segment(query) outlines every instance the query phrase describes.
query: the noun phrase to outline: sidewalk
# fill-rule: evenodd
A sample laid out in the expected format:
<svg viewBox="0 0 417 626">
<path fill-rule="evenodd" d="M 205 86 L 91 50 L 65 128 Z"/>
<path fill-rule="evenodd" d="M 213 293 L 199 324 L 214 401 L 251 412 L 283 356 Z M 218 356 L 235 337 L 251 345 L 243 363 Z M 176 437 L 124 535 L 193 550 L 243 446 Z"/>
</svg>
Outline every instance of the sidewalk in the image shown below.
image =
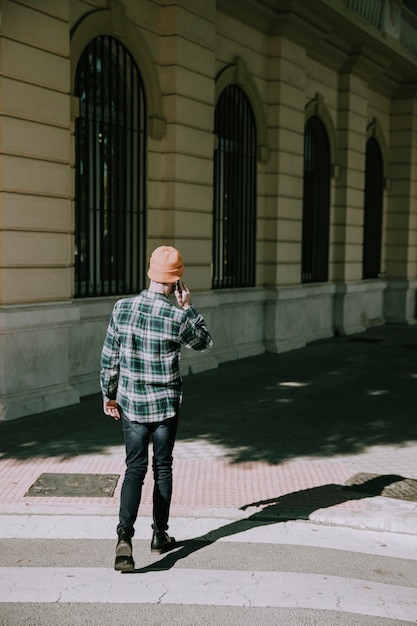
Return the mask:
<svg viewBox="0 0 417 626">
<path fill-rule="evenodd" d="M 307 519 L 320 523 L 417 534 L 417 421 L 416 416 L 417 354 L 417 326 L 381 326 L 355 336 L 333 338 L 313 343 L 304 348 L 279 355 L 266 354 L 220 365 L 217 369 L 184 377 L 184 400 L 175 452 L 172 516 L 182 518 L 249 519 L 256 522 Z M 81 404 L 0 424 L 0 514 L 116 515 L 124 467 L 124 452 L 120 424 L 102 414 L 100 395 L 83 398 Z M 73 474 L 120 475 L 112 496 L 25 495 L 43 473 Z M 140 515 L 150 515 L 152 499 L 151 471 L 145 481 Z M 366 483 L 355 487 L 351 483 Z"/>
</svg>

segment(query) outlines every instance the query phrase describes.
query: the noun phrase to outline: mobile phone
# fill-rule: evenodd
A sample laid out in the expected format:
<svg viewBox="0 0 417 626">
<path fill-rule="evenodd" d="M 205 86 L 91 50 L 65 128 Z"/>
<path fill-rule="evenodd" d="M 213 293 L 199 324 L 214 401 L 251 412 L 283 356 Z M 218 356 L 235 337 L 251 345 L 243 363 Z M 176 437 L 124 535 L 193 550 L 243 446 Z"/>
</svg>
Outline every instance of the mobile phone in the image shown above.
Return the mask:
<svg viewBox="0 0 417 626">
<path fill-rule="evenodd" d="M 181 292 L 181 290 L 180 281 L 176 281 L 175 286 L 175 291 L 177 291 Z"/>
</svg>

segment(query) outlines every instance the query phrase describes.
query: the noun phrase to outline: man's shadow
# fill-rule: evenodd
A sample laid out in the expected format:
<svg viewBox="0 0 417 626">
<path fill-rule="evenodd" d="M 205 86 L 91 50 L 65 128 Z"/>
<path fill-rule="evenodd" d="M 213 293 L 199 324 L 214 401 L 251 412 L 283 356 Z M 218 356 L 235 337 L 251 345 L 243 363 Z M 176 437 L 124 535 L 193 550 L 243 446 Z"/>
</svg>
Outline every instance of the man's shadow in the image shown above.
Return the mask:
<svg viewBox="0 0 417 626">
<path fill-rule="evenodd" d="M 229 523 L 198 537 L 180 542 L 176 542 L 170 551 L 163 556 L 159 561 L 126 573 L 143 573 L 169 570 L 179 561 L 223 538 L 260 526 L 302 519 L 307 520 L 311 514 L 318 509 L 331 507 L 349 501 L 379 496 L 388 485 L 403 480 L 403 477 L 396 475 L 383 475 L 366 481 L 358 485 L 347 486 L 335 484 L 329 484 L 290 493 L 273 499 L 250 503 L 242 506 L 241 511 L 254 506 L 263 506 L 262 510 L 256 512 L 246 518 Z"/>
</svg>

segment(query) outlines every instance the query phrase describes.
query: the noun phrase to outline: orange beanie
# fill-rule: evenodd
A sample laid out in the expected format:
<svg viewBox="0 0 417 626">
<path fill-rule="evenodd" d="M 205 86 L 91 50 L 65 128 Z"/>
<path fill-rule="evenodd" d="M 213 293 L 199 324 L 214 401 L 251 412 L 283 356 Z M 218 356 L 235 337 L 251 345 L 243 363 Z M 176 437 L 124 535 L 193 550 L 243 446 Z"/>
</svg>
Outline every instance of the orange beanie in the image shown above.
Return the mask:
<svg viewBox="0 0 417 626">
<path fill-rule="evenodd" d="M 154 250 L 150 258 L 150 264 L 148 272 L 148 277 L 152 280 L 159 283 L 174 283 L 182 277 L 184 270 L 184 264 L 181 254 L 176 248 L 169 246 L 160 246 Z"/>
</svg>

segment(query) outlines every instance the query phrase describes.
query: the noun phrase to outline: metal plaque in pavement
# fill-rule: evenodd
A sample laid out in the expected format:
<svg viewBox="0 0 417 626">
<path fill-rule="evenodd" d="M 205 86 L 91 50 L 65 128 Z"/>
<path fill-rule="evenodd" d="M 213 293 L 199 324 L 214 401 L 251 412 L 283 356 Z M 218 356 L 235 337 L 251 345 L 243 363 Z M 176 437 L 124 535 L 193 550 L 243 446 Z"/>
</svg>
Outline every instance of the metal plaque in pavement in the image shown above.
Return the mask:
<svg viewBox="0 0 417 626">
<path fill-rule="evenodd" d="M 51 497 L 112 497 L 120 475 L 118 474 L 91 474 L 69 473 L 42 473 L 24 496 L 40 497 L 44 496 Z"/>
</svg>

